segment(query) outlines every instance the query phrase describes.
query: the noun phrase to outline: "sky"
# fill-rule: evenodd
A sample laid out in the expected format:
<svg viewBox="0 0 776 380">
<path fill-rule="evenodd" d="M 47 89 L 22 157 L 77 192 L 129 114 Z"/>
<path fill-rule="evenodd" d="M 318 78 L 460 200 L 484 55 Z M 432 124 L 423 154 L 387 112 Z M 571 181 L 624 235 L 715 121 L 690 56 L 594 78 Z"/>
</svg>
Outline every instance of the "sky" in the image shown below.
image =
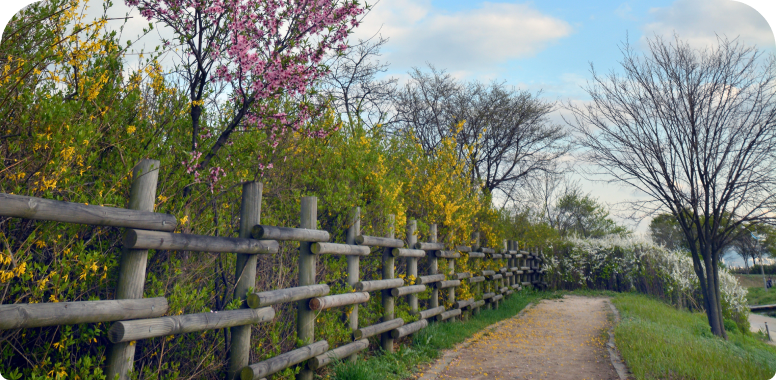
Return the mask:
<svg viewBox="0 0 776 380">
<path fill-rule="evenodd" d="M 776 26 L 776 0 L 742 0 L 756 7 L 729 0 L 612 0 L 590 1 L 554 0 L 529 1 L 411 0 L 379 0 L 352 35 L 353 39 L 366 39 L 378 34 L 388 38 L 381 59 L 391 64 L 386 75 L 405 80 L 413 67 L 426 68 L 428 63 L 447 71 L 460 80 L 503 81 L 516 88 L 540 92 L 545 100 L 560 102 L 584 103 L 590 100 L 582 87 L 590 77 L 591 64 L 599 73 L 617 69 L 621 44 L 627 41 L 638 50 L 644 51 L 646 37 L 677 35 L 697 48 L 714 44 L 718 35 L 735 38 L 771 53 L 776 53 L 774 34 L 766 18 Z M 614 208 L 616 214 L 620 202 L 642 197 L 632 189 L 596 182 L 594 178 L 578 176 L 585 191 Z M 122 0 L 115 0 L 115 6 L 109 12 L 110 17 L 122 17 L 127 12 L 136 17 L 130 20 L 124 33 L 128 36 L 136 34 L 148 23 L 137 12 L 124 6 Z M 0 6 L 0 31 L 9 17 L 31 0 L 3 0 Z M 155 33 L 144 38 L 139 44 L 152 48 L 160 38 Z M 646 219 L 638 225 L 630 225 L 638 232 L 646 232 L 648 223 Z M 101 0 L 90 0 L 94 13 L 101 10 Z M 561 113 L 552 114 L 552 121 L 562 123 Z"/>
</svg>

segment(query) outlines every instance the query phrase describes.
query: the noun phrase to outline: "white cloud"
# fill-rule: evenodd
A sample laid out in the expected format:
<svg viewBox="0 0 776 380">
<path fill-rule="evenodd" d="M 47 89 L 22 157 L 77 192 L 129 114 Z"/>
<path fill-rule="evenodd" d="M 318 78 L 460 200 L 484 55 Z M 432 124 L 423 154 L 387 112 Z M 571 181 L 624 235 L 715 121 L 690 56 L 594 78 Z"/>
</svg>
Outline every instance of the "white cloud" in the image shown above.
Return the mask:
<svg viewBox="0 0 776 380">
<path fill-rule="evenodd" d="M 572 27 L 565 21 L 543 14 L 527 4 L 483 3 L 479 8 L 453 13 L 446 13 L 433 7 L 430 1 L 384 0 L 377 4 L 353 35 L 358 38 L 368 38 L 379 31 L 383 36 L 390 38 L 385 50 L 384 58 L 391 63 L 394 69 L 405 70 L 413 66 L 425 66 L 426 61 L 440 68 L 458 73 L 494 71 L 497 66 L 509 60 L 534 56 L 550 44 L 572 33 Z"/>
<path fill-rule="evenodd" d="M 632 14 L 632 7 L 627 3 L 623 3 L 618 6 L 618 8 L 613 12 L 619 17 L 626 20 L 633 20 L 635 19 L 633 15 Z"/>
<path fill-rule="evenodd" d="M 774 35 L 765 19 L 754 9 L 747 5 L 729 0 L 678 0 L 668 7 L 650 9 L 654 21 L 643 26 L 644 37 L 651 38 L 656 34 L 671 38 L 675 31 L 681 39 L 689 42 L 692 46 L 700 47 L 716 45 L 717 41 L 715 33 L 721 36 L 726 36 L 730 39 L 739 37 L 741 41 L 749 45 L 756 45 L 760 48 L 771 49 L 776 48 Z"/>
</svg>

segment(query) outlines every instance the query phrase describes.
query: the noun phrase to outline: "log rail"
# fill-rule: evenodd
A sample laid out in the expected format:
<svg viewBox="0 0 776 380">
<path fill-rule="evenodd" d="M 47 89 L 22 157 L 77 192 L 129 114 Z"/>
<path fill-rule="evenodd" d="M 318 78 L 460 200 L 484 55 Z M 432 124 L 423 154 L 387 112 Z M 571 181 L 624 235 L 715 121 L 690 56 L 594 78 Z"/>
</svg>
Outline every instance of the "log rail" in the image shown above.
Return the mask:
<svg viewBox="0 0 776 380">
<path fill-rule="evenodd" d="M 258 198 L 243 197 L 243 207 L 257 207 L 241 228 L 239 238 L 176 233 L 178 222 L 172 215 L 154 212 L 152 203 L 136 205 L 131 199 L 128 209 L 90 205 L 0 193 L 0 216 L 125 228 L 123 247 L 130 252 L 145 252 L 149 250 L 196 251 L 238 255 L 238 262 L 256 266 L 256 254 L 271 255 L 279 252 L 279 241 L 300 242 L 299 286 L 285 289 L 247 291 L 255 280 L 255 268 L 236 273 L 242 293 L 234 292 L 245 301 L 240 309 L 170 316 L 165 297 L 142 298 L 143 273 L 133 274 L 134 294 L 118 294 L 115 300 L 0 305 L 0 330 L 20 329 L 88 323 L 112 322 L 107 335 L 112 344 L 107 373 L 121 380 L 127 380 L 134 360 L 134 348 L 126 342 L 200 331 L 230 328 L 234 338 L 227 371 L 230 378 L 261 379 L 306 361 L 296 378 L 305 380 L 312 379 L 313 371 L 339 359 L 354 358 L 356 353 L 369 347 L 369 337 L 381 336 L 383 346 L 424 329 L 432 319 L 438 322 L 462 319 L 484 307 L 497 308 L 500 300 L 528 285 L 543 289 L 544 259 L 537 250 L 519 250 L 517 241 L 504 241 L 505 248 L 498 250 L 480 246 L 478 232 L 472 246 L 450 245 L 436 240 L 436 225 L 432 225 L 430 242 L 417 242 L 415 221 L 411 221 L 407 240 L 395 239 L 392 233 L 384 237 L 361 235 L 359 227 L 349 232 L 348 244 L 331 242 L 332 233 L 316 229 L 316 197 L 308 197 L 302 201 L 302 228 L 260 225 L 261 184 L 249 183 L 242 190 L 258 186 Z M 296 302 L 299 309 L 297 331 L 303 346 L 257 363 L 248 363 L 249 354 L 234 345 L 237 338 L 250 343 L 250 325 L 267 322 L 276 317 L 274 305 Z M 354 310 L 355 324 L 351 317 L 352 341 L 330 350 L 327 340 L 313 340 L 314 313 L 342 306 Z M 328 284 L 315 282 L 315 255 L 348 255 L 349 292 L 333 295 Z M 381 249 L 383 270 L 392 269 L 380 279 L 358 281 L 358 265 L 354 266 L 356 276 L 351 276 L 351 258 L 370 255 L 376 248 Z M 358 328 L 357 304 L 370 302 L 370 292 L 382 292 L 382 300 L 386 312 L 381 323 Z M 411 313 L 418 321 L 407 323 L 401 318 L 393 318 L 393 299 L 406 296 L 413 306 Z M 455 259 L 481 260 L 491 268 L 475 273 L 454 271 Z M 393 275 L 394 259 L 407 260 L 410 283 Z M 455 289 L 466 281 L 472 288 L 473 298 L 455 300 Z M 428 260 L 432 268 L 427 275 L 417 276 L 417 260 Z M 418 293 L 433 293 L 424 310 L 418 310 Z M 156 185 L 155 180 L 137 186 L 153 198 Z M 144 160 L 138 168 L 150 167 L 158 173 L 158 161 Z M 446 303 L 448 310 L 439 301 L 439 294 L 444 289 Z M 437 269 L 437 258 L 447 265 L 446 270 Z"/>
</svg>

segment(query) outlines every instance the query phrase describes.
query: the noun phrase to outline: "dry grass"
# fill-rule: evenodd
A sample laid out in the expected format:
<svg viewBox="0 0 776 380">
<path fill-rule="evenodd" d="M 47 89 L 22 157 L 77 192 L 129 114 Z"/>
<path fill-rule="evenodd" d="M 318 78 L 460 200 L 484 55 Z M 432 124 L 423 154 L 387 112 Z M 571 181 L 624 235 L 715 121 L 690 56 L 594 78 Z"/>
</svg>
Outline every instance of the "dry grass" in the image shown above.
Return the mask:
<svg viewBox="0 0 776 380">
<path fill-rule="evenodd" d="M 759 287 L 762 288 L 763 284 L 762 275 L 756 274 L 750 274 L 746 275 L 740 274 L 736 274 L 735 277 L 737 278 L 740 285 L 745 288 Z"/>
</svg>

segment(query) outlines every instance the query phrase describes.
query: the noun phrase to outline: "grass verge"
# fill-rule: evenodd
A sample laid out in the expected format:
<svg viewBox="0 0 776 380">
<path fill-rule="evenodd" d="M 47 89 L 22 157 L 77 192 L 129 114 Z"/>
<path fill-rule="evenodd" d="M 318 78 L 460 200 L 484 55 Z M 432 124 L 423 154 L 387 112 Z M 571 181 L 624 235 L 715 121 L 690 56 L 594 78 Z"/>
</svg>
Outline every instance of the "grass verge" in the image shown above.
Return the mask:
<svg viewBox="0 0 776 380">
<path fill-rule="evenodd" d="M 749 305 L 765 305 L 776 304 L 776 288 L 772 288 L 767 290 L 761 286 L 759 287 L 752 287 L 748 288 L 747 301 Z"/>
<path fill-rule="evenodd" d="M 615 330 L 616 345 L 636 379 L 709 379 L 732 380 L 770 379 L 776 371 L 776 347 L 767 345 L 748 332 L 743 333 L 735 329 L 728 331 L 729 340 L 725 341 L 711 334 L 705 314 L 680 311 L 659 301 L 642 295 L 629 293 L 616 295 L 612 301 L 620 312 L 622 320 Z"/>
<path fill-rule="evenodd" d="M 451 348 L 477 332 L 494 323 L 511 317 L 515 315 L 530 303 L 545 297 L 547 293 L 542 293 L 529 290 L 524 290 L 513 294 L 510 298 L 501 302 L 498 310 L 482 310 L 479 315 L 471 317 L 467 322 L 433 323 L 415 335 L 410 344 L 402 344 L 396 352 L 388 353 L 381 351 L 374 352 L 370 355 L 360 355 L 359 360 L 354 363 L 346 362 L 335 363 L 328 374 L 329 378 L 340 380 L 378 380 L 386 379 L 393 380 L 404 379 L 411 376 L 417 370 L 419 365 L 430 362 L 438 357 L 441 350 Z M 379 338 L 370 341 L 370 347 L 379 347 Z"/>
</svg>

